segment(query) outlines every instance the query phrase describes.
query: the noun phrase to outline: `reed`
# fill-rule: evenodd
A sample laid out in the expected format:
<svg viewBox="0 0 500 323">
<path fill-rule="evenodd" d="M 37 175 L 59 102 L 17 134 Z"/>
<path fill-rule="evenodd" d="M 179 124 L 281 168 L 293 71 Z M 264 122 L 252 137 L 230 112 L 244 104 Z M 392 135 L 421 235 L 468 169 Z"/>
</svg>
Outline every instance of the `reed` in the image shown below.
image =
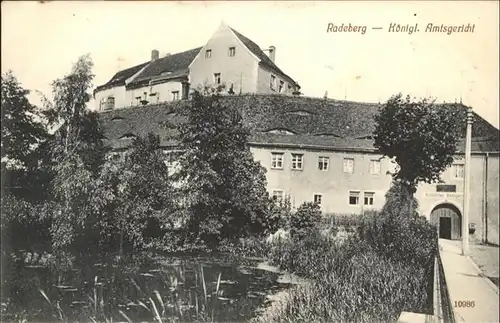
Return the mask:
<svg viewBox="0 0 500 323">
<path fill-rule="evenodd" d="M 182 263 L 179 267 L 176 263 L 175 267 L 161 270 L 154 270 L 156 274 L 142 273 L 136 277 L 131 277 L 119 274 L 119 279 L 115 276 L 105 279 L 101 276 L 93 275 L 89 286 L 80 287 L 79 295 L 81 299 L 68 304 L 74 298 L 65 298 L 66 293 L 60 294 L 58 300 L 49 298 L 52 294 L 40 289 L 39 294 L 52 311 L 52 315 L 56 321 L 64 322 L 69 321 L 106 322 L 121 321 L 131 322 L 140 321 L 171 322 L 187 322 L 191 321 L 204 322 L 214 322 L 227 319 L 223 307 L 227 305 L 228 298 L 222 298 L 224 286 L 222 271 L 200 264 L 188 271 Z M 150 291 L 149 287 L 152 282 L 155 288 Z M 78 305 L 78 309 L 70 308 L 76 304 Z M 239 320 L 239 315 L 232 319 Z M 63 310 L 67 311 L 68 317 Z"/>
</svg>

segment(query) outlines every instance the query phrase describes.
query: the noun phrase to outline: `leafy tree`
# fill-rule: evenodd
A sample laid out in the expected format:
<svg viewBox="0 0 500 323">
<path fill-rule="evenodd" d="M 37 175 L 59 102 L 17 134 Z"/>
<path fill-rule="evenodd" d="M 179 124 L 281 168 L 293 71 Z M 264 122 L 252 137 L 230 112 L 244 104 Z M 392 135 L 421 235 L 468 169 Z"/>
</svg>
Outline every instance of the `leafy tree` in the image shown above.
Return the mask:
<svg viewBox="0 0 500 323">
<path fill-rule="evenodd" d="M 420 182 L 431 183 L 439 181 L 441 173 L 453 163 L 453 155 L 456 151 L 456 145 L 460 134 L 457 122 L 460 110 L 435 105 L 433 101 L 426 99 L 412 101 L 408 95 L 405 99 L 400 93 L 390 98 L 375 117 L 376 125 L 374 133 L 375 137 L 374 146 L 385 156 L 395 159 L 399 169 L 393 174 L 393 179 L 401 183 L 401 188 L 405 190 L 410 198 L 415 192 Z"/>
<path fill-rule="evenodd" d="M 277 223 L 269 223 L 268 213 L 270 200 L 266 188 L 265 170 L 253 157 L 248 145 L 249 130 L 245 128 L 239 111 L 227 101 L 221 100 L 220 89 L 206 88 L 194 92 L 188 108 L 180 111 L 186 122 L 179 127 L 180 147 L 182 153 L 179 159 L 180 167 L 178 178 L 184 183 L 183 192 L 188 199 L 187 206 L 189 217 L 189 231 L 193 233 L 193 239 L 199 239 L 214 248 L 221 239 L 233 239 L 250 234 L 264 233 L 268 230 L 272 230 Z"/>
<path fill-rule="evenodd" d="M 1 102 L 2 134 L 1 147 L 2 169 L 2 196 L 7 193 L 11 193 L 18 197 L 36 199 L 32 196 L 44 190 L 39 186 L 43 183 L 39 180 L 42 176 L 39 161 L 43 152 L 40 148 L 47 140 L 50 137 L 43 123 L 39 110 L 29 102 L 27 95 L 31 92 L 23 88 L 11 71 L 9 71 L 1 77 Z"/>
<path fill-rule="evenodd" d="M 29 102 L 27 95 L 31 92 L 23 88 L 11 71 L 9 71 L 1 77 L 1 89 L 2 137 L 1 145 L 2 155 L 2 159 L 7 158 L 13 167 L 17 166 L 23 168 L 27 167 L 31 162 L 34 147 L 42 141 L 46 139 L 47 134 L 44 125 L 40 122 L 37 108 Z"/>
<path fill-rule="evenodd" d="M 161 148 L 158 135 L 149 134 L 146 138 L 136 138 L 133 142 L 130 150 L 107 162 L 101 170 L 100 175 L 94 183 L 92 203 L 94 210 L 96 223 L 100 230 L 101 247 L 114 248 L 118 246 L 122 254 L 124 245 L 139 248 L 146 246 L 154 238 L 160 236 L 162 232 L 161 228 L 171 228 L 175 219 L 172 187 L 165 161 L 165 154 Z"/>
<path fill-rule="evenodd" d="M 71 245 L 85 244 L 85 224 L 91 211 L 89 201 L 93 182 L 97 176 L 103 163 L 106 150 L 102 141 L 103 137 L 96 113 L 87 110 L 87 104 L 91 96 L 90 92 L 93 76 L 92 71 L 93 63 L 89 56 L 85 55 L 79 58 L 73 67 L 71 73 L 53 82 L 53 89 L 54 101 L 49 106 L 46 114 L 49 124 L 57 128 L 50 147 L 54 177 L 51 188 L 52 198 L 57 204 L 52 210 L 53 224 L 51 229 L 54 247 L 61 249 Z M 83 241 L 75 241 L 79 236 Z"/>
<path fill-rule="evenodd" d="M 50 172 L 46 165 L 47 155 L 44 150 L 50 137 L 43 123 L 43 119 L 38 108 L 31 104 L 27 97 L 30 92 L 21 85 L 11 71 L 1 76 L 1 86 L 2 96 L 1 100 L 2 128 L 1 154 L 2 159 L 1 172 L 1 214 L 2 257 L 8 255 L 5 259 L 5 263 L 10 262 L 12 254 L 16 254 L 22 251 L 39 252 L 47 247 L 49 232 L 50 220 L 47 216 L 41 203 L 47 197 L 47 186 L 50 179 Z"/>
</svg>

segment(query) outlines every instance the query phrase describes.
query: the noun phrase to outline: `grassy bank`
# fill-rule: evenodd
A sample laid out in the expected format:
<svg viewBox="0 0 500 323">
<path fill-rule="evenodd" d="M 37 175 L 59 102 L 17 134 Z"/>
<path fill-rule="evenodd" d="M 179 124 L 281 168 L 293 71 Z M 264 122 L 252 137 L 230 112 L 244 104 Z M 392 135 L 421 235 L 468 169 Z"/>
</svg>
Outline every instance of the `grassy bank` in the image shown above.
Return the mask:
<svg viewBox="0 0 500 323">
<path fill-rule="evenodd" d="M 283 269 L 312 280 L 311 284 L 294 288 L 283 298 L 268 308 L 256 321 L 266 322 L 396 322 L 402 311 L 425 312 L 429 310 L 429 277 L 432 273 L 432 265 L 437 246 L 436 230 L 426 220 L 416 215 L 398 216 L 386 212 L 366 214 L 360 218 L 356 234 L 342 242 L 315 229 L 302 239 L 293 239 L 275 242 L 271 254 L 271 261 Z"/>
</svg>

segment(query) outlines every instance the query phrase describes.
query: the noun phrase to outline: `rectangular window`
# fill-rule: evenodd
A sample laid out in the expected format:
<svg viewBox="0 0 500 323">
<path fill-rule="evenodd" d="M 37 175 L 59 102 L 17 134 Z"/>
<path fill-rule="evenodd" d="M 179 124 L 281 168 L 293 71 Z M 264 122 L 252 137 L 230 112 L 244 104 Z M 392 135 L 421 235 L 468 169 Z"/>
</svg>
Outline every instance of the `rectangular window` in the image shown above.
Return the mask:
<svg viewBox="0 0 500 323">
<path fill-rule="evenodd" d="M 464 165 L 462 164 L 453 164 L 452 167 L 453 177 L 456 178 L 460 179 L 464 178 Z"/>
<path fill-rule="evenodd" d="M 182 99 L 184 100 L 188 99 L 189 95 L 189 92 L 190 86 L 188 82 L 183 82 L 182 85 Z"/>
<path fill-rule="evenodd" d="M 109 98 L 108 96 L 105 107 L 106 110 L 110 110 L 114 109 L 115 105 L 115 98 L 111 96 Z"/>
<path fill-rule="evenodd" d="M 373 205 L 374 199 L 374 193 L 372 192 L 365 192 L 364 195 L 364 205 Z"/>
<path fill-rule="evenodd" d="M 283 167 L 283 153 L 272 153 L 271 168 L 276 169 L 282 169 Z"/>
<path fill-rule="evenodd" d="M 214 73 L 214 83 L 218 85 L 221 84 L 221 74 L 219 73 Z"/>
<path fill-rule="evenodd" d="M 343 172 L 346 173 L 353 173 L 354 163 L 354 159 L 352 158 L 344 158 L 343 161 Z"/>
<path fill-rule="evenodd" d="M 359 205 L 359 201 L 360 193 L 359 191 L 350 191 L 349 194 L 349 204 L 352 205 Z"/>
<path fill-rule="evenodd" d="M 276 77 L 273 75 L 271 75 L 270 80 L 270 88 L 273 90 L 275 90 Z"/>
<path fill-rule="evenodd" d="M 179 91 L 172 91 L 172 100 L 175 101 L 179 100 Z"/>
<path fill-rule="evenodd" d="M 281 92 L 282 94 L 284 86 L 284 82 L 280 80 L 279 82 L 279 86 L 278 90 L 280 94 Z"/>
<path fill-rule="evenodd" d="M 318 169 L 321 170 L 325 171 L 328 170 L 329 164 L 329 157 L 324 157 L 320 156 L 318 160 Z"/>
<path fill-rule="evenodd" d="M 380 174 L 381 166 L 380 166 L 381 164 L 379 160 L 375 159 L 376 160 L 370 160 L 370 174 Z"/>
<path fill-rule="evenodd" d="M 292 164 L 291 168 L 297 170 L 302 170 L 303 166 L 303 155 L 301 154 L 292 154 Z"/>
<path fill-rule="evenodd" d="M 205 58 L 211 58 L 211 53 L 212 53 L 211 49 L 207 49 L 205 52 Z"/>
<path fill-rule="evenodd" d="M 288 92 L 293 92 L 292 89 L 292 87 L 289 83 L 288 88 Z"/>
<path fill-rule="evenodd" d="M 321 204 L 322 200 L 322 195 L 320 194 L 314 194 L 314 203 Z"/>
<path fill-rule="evenodd" d="M 284 195 L 282 190 L 273 190 L 272 195 L 272 199 L 277 202 L 281 202 L 283 201 L 283 197 Z"/>
<path fill-rule="evenodd" d="M 235 55 L 235 47 L 229 47 L 228 55 L 231 57 L 234 57 Z"/>
</svg>

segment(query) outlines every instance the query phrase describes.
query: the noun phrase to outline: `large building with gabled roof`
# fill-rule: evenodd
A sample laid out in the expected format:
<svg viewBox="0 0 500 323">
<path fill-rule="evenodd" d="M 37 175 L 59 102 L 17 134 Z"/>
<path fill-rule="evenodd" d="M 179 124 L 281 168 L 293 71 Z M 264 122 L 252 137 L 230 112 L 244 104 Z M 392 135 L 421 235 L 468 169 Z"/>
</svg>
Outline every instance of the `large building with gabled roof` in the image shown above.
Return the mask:
<svg viewBox="0 0 500 323">
<path fill-rule="evenodd" d="M 305 97 L 300 96 L 300 85 L 276 65 L 276 48 L 270 46 L 268 50 L 263 50 L 253 41 L 227 25 L 222 24 L 204 46 L 160 58 L 156 50 L 152 51 L 151 60 L 118 72 L 106 83 L 96 88 L 94 92 L 105 133 L 105 143 L 117 151 L 126 150 L 134 138 L 153 132 L 159 135 L 162 148 L 167 152 L 176 150 L 176 126 L 183 122 L 176 111 L 187 106 L 190 89 L 206 85 L 225 85 L 223 103 L 233 105 L 239 109 L 251 134 L 249 145 L 254 157 L 267 170 L 266 177 L 269 194 L 278 200 L 288 197 L 295 208 L 304 202 L 313 201 L 319 204 L 325 213 L 358 214 L 371 209 L 380 209 L 385 202 L 385 194 L 390 186 L 395 164 L 377 152 L 373 144 L 374 118 L 381 104 L 375 104 Z M 499 181 L 500 131 L 479 116 L 475 115 L 472 137 L 470 223 L 471 240 L 499 243 Z M 419 204 L 419 212 L 437 225 L 440 238 L 460 239 L 463 208 L 464 160 L 464 141 L 460 141 L 454 163 L 442 175 L 443 183 L 420 185 L 416 194 Z M 464 137 L 467 106 L 455 103 L 438 105 L 445 109 L 458 109 L 462 116 L 457 122 L 461 123 Z"/>
<path fill-rule="evenodd" d="M 197 88 L 204 85 L 225 85 L 225 92 L 232 94 L 268 94 L 273 93 L 287 95 L 297 94 L 300 89 L 299 84 L 276 65 L 276 48 L 272 46 L 263 50 L 256 43 L 232 28 L 222 23 L 216 31 L 204 46 L 178 53 L 168 55 L 160 58 L 157 50 L 152 51 L 150 60 L 135 66 L 119 71 L 106 83 L 97 87 L 94 91 L 98 111 L 110 110 L 132 106 L 139 106 L 186 99 L 191 88 Z"/>
<path fill-rule="evenodd" d="M 380 209 L 385 201 L 385 194 L 391 185 L 391 177 L 387 172 L 393 172 L 395 165 L 391 160 L 380 155 L 374 147 L 372 135 L 375 127 L 374 118 L 382 105 L 329 99 L 265 94 L 237 94 L 223 97 L 224 103 L 237 107 L 251 133 L 249 145 L 254 157 L 266 170 L 267 187 L 270 195 L 277 199 L 289 197 L 294 208 L 307 201 L 317 201 L 325 213 L 358 214 L 371 209 Z M 471 240 L 499 244 L 499 130 L 475 113 L 472 135 L 471 182 L 471 195 L 469 219 L 471 223 Z M 127 149 L 134 138 L 153 132 L 160 136 L 160 144 L 165 151 L 176 150 L 176 125 L 183 122 L 177 111 L 185 108 L 189 101 L 182 100 L 173 102 L 109 111 L 100 114 L 106 138 L 104 143 L 117 151 Z M 458 143 L 458 150 L 453 163 L 442 175 L 443 183 L 420 185 L 416 194 L 419 204 L 419 212 L 438 225 L 441 238 L 461 239 L 461 219 L 463 212 L 464 153 L 464 140 Z M 462 124 L 462 134 L 465 138 L 465 122 L 467 107 L 460 103 L 438 105 L 445 109 L 458 109 L 461 116 L 457 121 Z"/>
</svg>

